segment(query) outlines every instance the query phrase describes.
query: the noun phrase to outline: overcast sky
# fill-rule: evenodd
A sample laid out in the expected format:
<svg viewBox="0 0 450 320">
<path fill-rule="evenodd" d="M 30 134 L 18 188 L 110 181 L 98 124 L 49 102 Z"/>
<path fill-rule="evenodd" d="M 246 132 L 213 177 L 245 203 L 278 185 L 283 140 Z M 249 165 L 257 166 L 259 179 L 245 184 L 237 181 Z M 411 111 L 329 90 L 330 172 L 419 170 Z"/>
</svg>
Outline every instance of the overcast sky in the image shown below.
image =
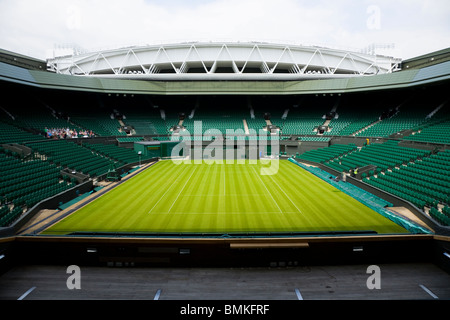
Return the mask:
<svg viewBox="0 0 450 320">
<path fill-rule="evenodd" d="M 291 0 L 129 0 L 0 0 L 0 48 L 42 59 L 50 58 L 54 48 L 68 44 L 75 45 L 87 50 L 149 44 L 194 41 L 263 41 L 281 43 L 314 45 L 356 50 L 364 49 L 372 44 L 383 45 L 395 45 L 394 49 L 379 49 L 377 53 L 386 54 L 405 59 L 450 47 L 450 0 L 319 0 L 313 1 Z"/>
</svg>

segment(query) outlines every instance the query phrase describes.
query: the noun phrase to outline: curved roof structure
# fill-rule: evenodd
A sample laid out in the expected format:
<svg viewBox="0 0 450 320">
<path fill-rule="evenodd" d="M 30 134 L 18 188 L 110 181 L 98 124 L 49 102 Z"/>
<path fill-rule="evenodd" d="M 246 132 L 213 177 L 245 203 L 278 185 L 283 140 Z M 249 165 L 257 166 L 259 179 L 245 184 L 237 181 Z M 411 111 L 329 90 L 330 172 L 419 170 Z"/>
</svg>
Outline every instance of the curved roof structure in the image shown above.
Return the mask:
<svg viewBox="0 0 450 320">
<path fill-rule="evenodd" d="M 241 43 L 196 42 L 175 44 L 140 46 L 93 52 L 52 58 L 47 61 L 49 70 L 62 74 L 85 76 L 108 77 L 132 79 L 159 80 L 286 80 L 344 78 L 368 75 L 386 74 L 398 70 L 401 59 L 377 55 L 373 55 L 318 47 L 249 42 Z"/>
</svg>

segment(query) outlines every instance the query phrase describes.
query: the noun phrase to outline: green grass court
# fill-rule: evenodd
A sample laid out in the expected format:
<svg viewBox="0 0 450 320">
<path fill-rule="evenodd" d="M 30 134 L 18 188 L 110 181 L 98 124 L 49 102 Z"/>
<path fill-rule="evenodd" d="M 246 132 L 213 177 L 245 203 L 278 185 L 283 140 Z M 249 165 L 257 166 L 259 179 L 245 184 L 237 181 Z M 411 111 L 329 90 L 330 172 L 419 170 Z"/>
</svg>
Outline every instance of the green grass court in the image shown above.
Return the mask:
<svg viewBox="0 0 450 320">
<path fill-rule="evenodd" d="M 278 161 L 279 169 L 274 175 L 261 175 L 261 169 L 269 166 L 258 161 L 255 165 L 250 163 L 216 164 L 176 164 L 170 160 L 159 162 L 118 186 L 49 228 L 42 234 L 67 234 L 73 232 L 122 232 L 189 233 L 318 232 L 372 230 L 382 234 L 408 233 L 408 231 L 312 174 L 288 161 Z"/>
</svg>

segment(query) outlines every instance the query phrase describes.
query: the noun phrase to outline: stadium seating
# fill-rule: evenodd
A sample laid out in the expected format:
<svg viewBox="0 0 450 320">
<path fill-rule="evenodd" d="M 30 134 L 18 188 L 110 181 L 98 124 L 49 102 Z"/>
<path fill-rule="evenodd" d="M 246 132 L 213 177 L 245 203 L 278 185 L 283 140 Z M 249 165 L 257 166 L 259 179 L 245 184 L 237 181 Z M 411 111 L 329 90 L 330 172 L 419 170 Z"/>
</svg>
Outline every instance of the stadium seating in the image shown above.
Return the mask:
<svg viewBox="0 0 450 320">
<path fill-rule="evenodd" d="M 176 100 L 178 104 L 187 103 L 182 106 L 160 98 L 157 104 L 164 107 L 153 107 L 144 103 L 112 97 L 97 104 L 90 102 L 80 107 L 74 102 L 60 108 L 65 113 L 63 117 L 35 101 L 36 108 L 12 109 L 15 118 L 0 113 L 0 144 L 13 143 L 22 144 L 32 149 L 32 156 L 27 158 L 5 149 L 0 149 L 0 226 L 11 223 L 25 210 L 43 199 L 73 187 L 76 183 L 61 176 L 60 170 L 66 168 L 94 177 L 107 173 L 112 163 L 118 166 L 143 160 L 132 150 L 119 147 L 123 143 L 129 146 L 134 142 L 146 140 L 167 141 L 171 139 L 171 128 L 179 123 L 179 114 L 185 113 L 183 124 L 192 135 L 194 131 L 194 121 L 202 121 L 202 136 L 190 136 L 193 141 L 212 141 L 213 137 L 204 134 L 210 129 L 217 129 L 225 136 L 227 129 L 236 130 L 254 129 L 257 133 L 267 125 L 264 115 L 269 113 L 271 123 L 281 128 L 281 135 L 247 136 L 225 137 L 235 141 L 264 139 L 271 140 L 289 140 L 289 147 L 294 149 L 298 145 L 313 145 L 317 141 L 331 146 L 297 154 L 296 159 L 320 163 L 339 172 L 347 172 L 352 169 L 375 166 L 363 174 L 363 181 L 411 202 L 421 209 L 425 208 L 435 220 L 448 225 L 450 198 L 450 155 L 449 151 L 432 152 L 434 144 L 439 144 L 440 151 L 450 145 L 450 112 L 447 105 L 435 113 L 438 97 L 427 103 L 428 96 L 416 101 L 412 99 L 400 107 L 398 112 L 380 120 L 382 113 L 406 100 L 401 94 L 395 101 L 370 101 L 365 96 L 338 105 L 333 97 L 305 97 L 300 104 L 297 98 L 277 103 L 278 97 L 252 98 L 252 109 L 239 97 L 205 97 L 196 105 L 194 99 L 185 98 Z M 119 145 L 101 143 L 87 139 L 81 141 L 46 139 L 42 132 L 49 127 L 67 127 L 77 130 L 92 130 L 96 136 L 115 137 L 111 140 Z M 371 145 L 358 147 L 354 144 L 339 144 L 333 136 L 356 136 L 360 141 L 367 137 L 383 137 L 392 139 L 383 143 L 371 139 Z M 135 129 L 133 136 L 120 131 L 121 121 L 111 117 L 111 112 L 117 106 L 123 113 L 123 122 Z M 325 114 L 330 120 L 328 124 L 330 130 L 318 135 L 314 129 L 326 122 Z M 336 106 L 337 117 L 330 117 L 330 110 Z M 420 149 L 417 145 L 428 144 Z M 287 152 L 280 151 L 281 156 Z"/>
<path fill-rule="evenodd" d="M 35 141 L 44 139 L 45 137 L 33 134 L 13 125 L 13 121 L 4 120 L 5 122 L 0 122 L 0 144 L 11 143 L 21 143 L 31 141 Z"/>
<path fill-rule="evenodd" d="M 450 128 L 450 119 L 445 119 L 447 120 L 442 120 L 432 123 L 425 125 L 416 132 L 404 138 L 404 139 L 412 141 L 427 142 L 442 144 L 450 144 L 450 134 L 449 136 Z"/>
<path fill-rule="evenodd" d="M 418 208 L 422 209 L 426 206 L 430 208 L 431 212 L 438 216 L 442 213 L 437 209 L 442 204 L 446 209 L 450 201 L 450 149 L 424 158 L 413 162 L 394 170 L 385 172 L 372 177 L 364 179 L 365 182 L 405 199 L 416 205 Z"/>
<path fill-rule="evenodd" d="M 383 171 L 397 167 L 431 153 L 430 152 L 411 148 L 406 148 L 398 146 L 398 141 L 391 140 L 381 144 L 373 144 L 363 147 L 358 151 L 353 152 L 335 159 L 329 159 L 325 164 L 340 172 L 347 171 L 351 169 L 363 167 L 369 165 L 375 165 Z"/>
<path fill-rule="evenodd" d="M 146 110 L 127 109 L 123 121 L 125 125 L 133 127 L 136 135 L 167 135 L 171 127 L 178 123 L 169 123 L 164 119 L 163 119 L 159 109 L 149 108 Z"/>
<path fill-rule="evenodd" d="M 325 163 L 325 162 L 338 157 L 343 156 L 348 153 L 355 150 L 357 148 L 355 144 L 346 145 L 336 144 L 329 147 L 309 151 L 302 154 L 297 157 L 298 159 L 305 160 L 313 161 L 314 162 Z"/>
<path fill-rule="evenodd" d="M 250 114 L 245 117 L 249 131 L 251 129 L 258 134 L 259 134 L 259 131 L 265 127 L 266 127 L 267 124 L 262 115 L 255 116 L 255 118 L 251 118 Z"/>
<path fill-rule="evenodd" d="M 188 131 L 189 131 L 191 135 L 194 134 L 194 127 L 195 121 L 201 121 L 202 131 L 203 134 L 207 134 L 207 131 L 213 129 L 219 130 L 224 137 L 227 133 L 227 129 L 234 130 L 232 131 L 241 130 L 244 132 L 244 125 L 243 120 L 246 115 L 242 112 L 238 111 L 210 108 L 212 109 L 206 108 L 201 108 L 195 111 L 194 117 L 190 119 L 188 118 L 184 120 L 183 124 Z"/>
<path fill-rule="evenodd" d="M 58 167 L 40 159 L 33 158 L 23 159 L 7 153 L 2 147 L 0 153 L 0 226 L 7 226 L 12 222 L 23 212 L 24 208 L 30 208 L 44 199 L 50 197 L 75 186 L 74 182 L 65 180 L 61 175 Z M 14 209 L 10 210 L 11 206 Z"/>
<path fill-rule="evenodd" d="M 91 130 L 98 136 L 124 136 L 128 135 L 124 132 L 120 131 L 119 132 L 120 124 L 116 119 L 112 119 L 107 117 L 103 115 L 94 117 L 81 116 L 71 117 L 71 121 L 81 127 L 85 129 Z"/>
<path fill-rule="evenodd" d="M 339 109 L 338 111 L 339 119 L 332 119 L 329 124 L 331 130 L 323 133 L 326 135 L 333 135 L 346 136 L 355 135 L 361 130 L 376 122 L 379 116 L 379 111 L 375 110 L 368 110 L 363 113 L 356 111 L 350 110 L 348 111 L 344 109 L 342 113 Z"/>
<path fill-rule="evenodd" d="M 129 163 L 134 163 L 140 161 L 139 156 L 134 150 L 130 149 L 122 148 L 115 145 L 108 145 L 88 143 L 84 143 L 83 146 L 89 149 L 102 156 L 107 157 L 115 161 L 121 165 Z M 141 160 L 147 159 L 147 156 L 142 156 Z"/>
<path fill-rule="evenodd" d="M 292 118 L 290 117 L 284 121 L 281 127 L 282 133 L 286 135 L 310 135 L 315 133 L 314 129 L 322 124 L 323 124 L 324 120 L 319 117 L 315 117 L 312 115 L 305 116 L 304 118 Z"/>
<path fill-rule="evenodd" d="M 392 135 L 400 132 L 404 130 L 410 129 L 420 125 L 427 121 L 426 116 L 431 112 L 431 108 L 421 108 L 423 109 L 409 111 L 401 109 L 389 118 L 382 119 L 382 121 L 380 121 L 373 126 L 356 134 L 357 136 L 372 137 L 388 137 Z"/>
<path fill-rule="evenodd" d="M 65 167 L 93 176 L 98 176 L 106 173 L 112 160 L 101 156 L 94 153 L 88 149 L 78 145 L 74 142 L 69 140 L 51 140 L 49 141 L 28 143 L 27 146 L 40 153 L 46 155 L 48 161 L 57 165 Z"/>
<path fill-rule="evenodd" d="M 15 207 L 11 210 L 10 211 L 8 207 L 4 207 L 4 211 L 3 209 L 1 214 L 0 212 L 0 227 L 5 227 L 9 225 L 15 220 L 23 213 L 23 209 L 19 206 L 16 207 Z"/>
<path fill-rule="evenodd" d="M 20 122 L 20 125 L 25 128 L 32 128 L 44 133 L 45 128 L 69 128 L 70 130 L 74 130 L 81 131 L 82 128 L 72 123 L 67 120 L 61 118 L 57 118 L 57 117 L 50 114 L 34 113 L 29 113 L 25 115 L 27 116 L 22 116 L 16 121 Z"/>
<path fill-rule="evenodd" d="M 272 124 L 280 127 L 281 131 L 283 135 L 315 135 L 316 131 L 313 130 L 325 122 L 324 115 L 330 112 L 331 106 L 327 104 L 318 104 L 314 101 L 305 101 L 303 106 L 294 107 L 290 107 L 288 112 L 283 119 L 279 111 L 270 112 L 272 116 L 271 119 Z"/>
</svg>

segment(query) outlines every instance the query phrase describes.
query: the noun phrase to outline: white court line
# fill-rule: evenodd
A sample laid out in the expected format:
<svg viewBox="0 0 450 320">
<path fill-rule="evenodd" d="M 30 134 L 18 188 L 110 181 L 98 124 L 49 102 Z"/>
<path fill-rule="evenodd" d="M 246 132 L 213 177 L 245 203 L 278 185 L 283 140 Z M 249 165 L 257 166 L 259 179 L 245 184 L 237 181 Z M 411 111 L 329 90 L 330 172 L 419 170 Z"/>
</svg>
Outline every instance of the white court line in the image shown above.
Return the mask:
<svg viewBox="0 0 450 320">
<path fill-rule="evenodd" d="M 159 300 L 159 298 L 161 294 L 161 289 L 158 289 L 154 297 L 154 300 Z"/>
<path fill-rule="evenodd" d="M 21 296 L 16 300 L 22 300 L 36 288 L 37 287 L 33 287 L 31 288 Z"/>
<path fill-rule="evenodd" d="M 297 296 L 298 300 L 303 300 L 303 298 L 299 290 L 299 288 L 298 290 L 296 287 L 295 292 Z"/>
<path fill-rule="evenodd" d="M 197 169 L 197 166 L 192 172 L 188 179 L 185 183 L 183 187 L 180 191 L 176 198 L 173 202 L 171 206 L 167 212 L 167 213 L 171 213 L 170 212 L 173 206 L 178 199 L 185 187 L 189 181 L 193 174 Z"/>
<path fill-rule="evenodd" d="M 439 299 L 438 298 L 433 292 L 423 285 L 421 285 L 423 284 L 419 285 L 422 289 L 435 299 Z"/>
<path fill-rule="evenodd" d="M 183 195 L 183 197 L 216 197 L 223 196 L 220 194 L 193 194 L 189 195 Z M 248 193 L 238 193 L 230 194 L 229 192 L 228 196 L 262 196 L 266 194 Z"/>
<path fill-rule="evenodd" d="M 302 212 L 295 204 L 289 196 L 285 193 L 284 189 L 282 189 L 274 179 L 270 176 L 270 177 L 272 180 L 279 188 L 286 196 L 296 208 L 301 214 Z"/>
<path fill-rule="evenodd" d="M 178 179 L 173 182 L 169 188 L 168 187 L 165 193 L 164 193 L 150 210 L 148 213 L 152 213 L 151 212 L 164 197 L 167 193 L 172 187 L 172 186 L 176 184 L 176 181 L 177 181 L 181 178 L 178 178 Z M 183 171 L 182 173 L 184 173 L 184 171 L 189 167 L 186 167 Z M 182 174 L 180 174 L 180 177 L 181 177 Z"/>
<path fill-rule="evenodd" d="M 275 200 L 270 192 L 267 188 L 266 186 L 254 168 L 253 169 L 253 170 L 260 180 L 262 184 L 270 195 L 273 201 L 274 201 L 278 208 L 281 214 L 282 213 L 283 213 L 278 204 Z"/>
<path fill-rule="evenodd" d="M 226 196 L 226 182 L 225 178 L 226 180 L 225 169 L 224 171 L 224 176 L 223 174 L 224 178 L 224 196 Z"/>
<path fill-rule="evenodd" d="M 170 214 L 185 214 L 183 215 L 190 214 L 234 214 L 241 215 L 244 213 L 242 212 L 173 212 Z M 267 214 L 278 213 L 280 212 L 271 212 L 261 211 L 259 212 L 245 212 L 245 214 L 255 214 L 262 215 Z M 297 212 L 283 212 L 289 214 L 295 214 L 299 212 Z M 166 212 L 159 212 L 155 214 L 166 214 Z"/>
</svg>

